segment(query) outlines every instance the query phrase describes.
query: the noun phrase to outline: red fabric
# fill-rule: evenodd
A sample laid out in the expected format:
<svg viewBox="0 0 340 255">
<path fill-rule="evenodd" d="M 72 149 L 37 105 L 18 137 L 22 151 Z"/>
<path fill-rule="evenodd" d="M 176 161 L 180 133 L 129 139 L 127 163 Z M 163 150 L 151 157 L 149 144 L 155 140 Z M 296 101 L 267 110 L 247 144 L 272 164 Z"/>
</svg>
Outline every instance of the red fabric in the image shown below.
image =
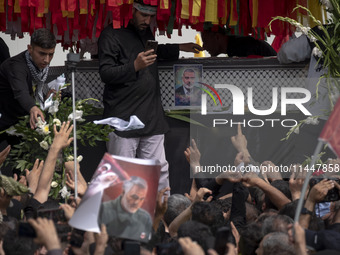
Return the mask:
<svg viewBox="0 0 340 255">
<path fill-rule="evenodd" d="M 11 3 L 8 2 L 8 8 L 7 12 L 8 16 L 7 17 L 8 21 L 12 21 L 12 17 L 14 8 L 13 5 L 9 5 Z M 6 22 L 5 23 L 6 25 Z"/>
<path fill-rule="evenodd" d="M 0 13 L 0 30 L 2 31 L 6 31 L 6 13 Z"/>
<path fill-rule="evenodd" d="M 319 139 L 329 144 L 329 145 L 334 152 L 339 158 L 340 156 L 340 98 L 339 98 L 336 103 L 333 110 L 326 123 L 319 137 Z"/>
<path fill-rule="evenodd" d="M 99 9 L 98 17 L 96 27 L 96 35 L 94 35 L 98 38 L 103 28 L 103 18 L 104 4 L 100 4 Z"/>
<path fill-rule="evenodd" d="M 206 0 L 201 0 L 201 8 L 200 13 L 199 22 L 202 22 L 202 24 L 205 20 L 205 14 L 206 4 Z"/>
<path fill-rule="evenodd" d="M 68 0 L 67 5 L 67 7 L 68 11 L 73 12 L 76 10 L 76 0 Z"/>
<path fill-rule="evenodd" d="M 226 10 L 226 5 L 225 0 L 218 0 L 218 18 L 223 18 L 225 15 L 226 11 L 225 8 Z"/>
<path fill-rule="evenodd" d="M 271 45 L 273 49 L 277 52 L 279 52 L 279 51 L 283 44 L 289 40 L 289 35 L 281 36 L 283 35 L 276 35 Z"/>
</svg>

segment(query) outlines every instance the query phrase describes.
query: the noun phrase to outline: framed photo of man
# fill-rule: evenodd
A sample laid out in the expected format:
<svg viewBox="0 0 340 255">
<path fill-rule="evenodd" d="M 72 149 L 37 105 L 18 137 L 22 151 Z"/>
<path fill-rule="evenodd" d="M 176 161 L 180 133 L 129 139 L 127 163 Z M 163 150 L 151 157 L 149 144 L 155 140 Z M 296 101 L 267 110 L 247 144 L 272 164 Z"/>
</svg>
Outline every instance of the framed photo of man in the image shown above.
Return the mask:
<svg viewBox="0 0 340 255">
<path fill-rule="evenodd" d="M 174 68 L 174 79 L 175 77 L 174 92 L 175 106 L 196 107 L 201 105 L 201 93 L 202 95 L 201 85 L 203 73 L 203 65 L 174 65 L 173 70 Z"/>
</svg>

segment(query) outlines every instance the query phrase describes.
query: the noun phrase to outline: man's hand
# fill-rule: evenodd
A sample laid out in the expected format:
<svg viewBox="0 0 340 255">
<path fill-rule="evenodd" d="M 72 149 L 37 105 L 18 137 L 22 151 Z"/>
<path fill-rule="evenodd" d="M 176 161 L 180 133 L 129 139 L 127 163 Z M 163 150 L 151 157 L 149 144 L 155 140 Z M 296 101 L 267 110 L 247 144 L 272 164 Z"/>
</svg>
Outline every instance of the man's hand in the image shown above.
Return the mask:
<svg viewBox="0 0 340 255">
<path fill-rule="evenodd" d="M 42 112 L 37 106 L 33 106 L 30 110 L 30 125 L 31 129 L 35 129 L 36 128 L 36 124 L 38 121 L 38 116 L 40 116 L 42 121 L 45 121 L 44 116 Z"/>
<path fill-rule="evenodd" d="M 27 169 L 25 169 L 26 178 L 28 182 L 29 187 L 32 193 L 34 194 L 36 190 L 40 176 L 41 173 L 43 168 L 44 163 L 43 159 L 39 164 L 39 159 L 36 159 L 36 160 L 31 171 L 30 171 Z"/>
<path fill-rule="evenodd" d="M 0 167 L 2 164 L 6 159 L 11 149 L 11 147 L 9 144 L 5 149 L 0 152 Z"/>
<path fill-rule="evenodd" d="M 73 125 L 70 126 L 70 122 L 68 121 L 67 123 L 63 122 L 63 123 L 60 128 L 60 131 L 57 131 L 56 126 L 55 124 L 54 127 L 54 134 L 55 134 L 52 145 L 51 144 L 51 149 L 53 148 L 59 150 L 63 149 L 69 146 L 72 141 L 73 141 L 73 137 L 69 138 L 71 131 L 72 133 Z"/>
<path fill-rule="evenodd" d="M 259 178 L 257 174 L 253 172 L 247 172 L 242 178 L 242 184 L 246 187 L 250 187 L 257 186 L 260 182 L 264 182 L 265 184 L 265 181 L 260 178 Z"/>
<path fill-rule="evenodd" d="M 61 208 L 64 212 L 65 217 L 67 220 L 68 222 L 71 219 L 75 211 L 75 208 L 71 206 L 68 204 L 61 204 L 60 206 L 60 210 Z"/>
<path fill-rule="evenodd" d="M 245 136 L 244 136 L 242 132 L 241 126 L 242 125 L 238 124 L 237 135 L 231 137 L 231 141 L 235 149 L 239 152 L 248 152 L 247 147 L 247 140 Z M 244 155 L 247 156 L 249 155 Z"/>
<path fill-rule="evenodd" d="M 294 172 L 293 171 L 290 177 L 289 184 L 289 188 L 291 192 L 292 197 L 292 201 L 293 201 L 300 198 L 301 194 L 301 192 L 305 179 L 300 177 L 296 178 L 296 173 Z"/>
<path fill-rule="evenodd" d="M 329 190 L 332 190 L 330 189 L 334 188 L 334 181 L 324 179 L 320 181 L 320 182 L 313 186 L 309 193 L 307 200 L 308 200 L 315 204 L 315 203 L 322 202 L 323 200 L 326 196 Z"/>
<path fill-rule="evenodd" d="M 246 154 L 243 152 L 239 152 L 236 156 L 234 162 L 234 166 L 236 166 L 236 167 L 243 162 L 246 167 L 250 162 L 250 158 L 244 155 Z"/>
<path fill-rule="evenodd" d="M 196 196 L 194 200 L 194 202 L 201 202 L 201 201 L 205 202 L 209 202 L 211 201 L 213 197 L 211 196 L 210 196 L 205 200 L 204 201 L 204 196 L 207 194 L 212 194 L 212 191 L 206 188 L 202 187 L 203 188 L 200 188 L 196 194 Z"/>
<path fill-rule="evenodd" d="M 166 187 L 158 192 L 157 197 L 156 208 L 155 213 L 155 217 L 159 217 L 162 218 L 165 213 L 167 209 L 168 194 L 164 194 L 168 191 L 170 191 L 170 187 Z"/>
<path fill-rule="evenodd" d="M 68 186 L 73 190 L 75 189 L 74 174 L 74 161 L 69 161 L 64 164 L 65 166 L 66 178 L 67 176 L 66 185 Z M 77 163 L 77 191 L 80 196 L 82 196 L 85 194 L 87 187 L 87 183 L 83 177 L 80 171 L 80 166 L 78 162 Z"/>
<path fill-rule="evenodd" d="M 272 181 L 270 182 L 277 180 L 282 180 L 282 177 L 279 171 L 275 171 L 275 165 L 273 162 L 269 161 L 265 161 L 261 164 L 260 168 L 262 176 L 267 180 L 265 181 Z"/>
<path fill-rule="evenodd" d="M 60 243 L 58 237 L 55 227 L 54 223 L 52 220 L 45 218 L 37 218 L 36 220 L 32 219 L 27 220 L 32 226 L 35 229 L 37 237 L 33 240 L 37 243 L 43 245 L 47 248 L 48 252 L 50 250 L 57 249 L 61 249 Z"/>
<path fill-rule="evenodd" d="M 190 165 L 191 169 L 194 172 L 192 173 L 196 173 L 197 168 L 200 169 L 200 161 L 201 155 L 199 149 L 198 149 L 194 139 L 192 139 L 192 146 L 189 146 L 184 152 L 185 156 L 187 160 Z"/>
<path fill-rule="evenodd" d="M 145 52 L 144 51 L 139 53 L 137 57 L 134 62 L 134 67 L 136 72 L 147 67 L 151 65 L 156 61 L 157 55 L 155 54 L 153 49 L 152 49 Z"/>
<path fill-rule="evenodd" d="M 107 246 L 107 242 L 109 238 L 109 236 L 108 236 L 105 224 L 101 224 L 101 232 L 99 233 L 95 233 L 94 235 L 96 246 L 94 255 L 100 254 L 104 254 L 106 246 Z"/>
<path fill-rule="evenodd" d="M 181 237 L 183 238 L 179 238 L 178 243 L 180 244 L 183 251 L 184 255 L 203 255 L 205 254 L 202 248 L 196 241 L 192 241 L 190 237 Z"/>
<path fill-rule="evenodd" d="M 184 44 L 179 44 L 179 50 L 182 51 L 195 53 L 199 53 L 199 52 L 204 50 L 204 48 L 199 45 L 195 43 L 182 43 Z"/>
</svg>

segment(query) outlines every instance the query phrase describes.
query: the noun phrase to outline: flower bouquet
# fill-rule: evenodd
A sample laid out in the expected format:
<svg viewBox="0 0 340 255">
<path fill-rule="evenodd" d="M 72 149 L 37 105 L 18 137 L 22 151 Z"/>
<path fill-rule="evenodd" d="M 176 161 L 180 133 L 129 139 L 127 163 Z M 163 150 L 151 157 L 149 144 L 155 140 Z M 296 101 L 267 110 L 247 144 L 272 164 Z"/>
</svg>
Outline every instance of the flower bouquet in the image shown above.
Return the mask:
<svg viewBox="0 0 340 255">
<path fill-rule="evenodd" d="M 73 120 L 72 98 L 60 98 L 59 91 L 53 99 L 50 107 L 44 111 L 45 117 L 45 121 L 39 120 L 36 124 L 36 129 L 31 129 L 29 123 L 29 116 L 23 117 L 18 123 L 7 130 L 8 134 L 20 137 L 20 143 L 13 146 L 6 162 L 14 168 L 18 169 L 22 172 L 26 169 L 31 169 L 36 159 L 45 160 L 49 149 L 53 141 L 54 135 L 52 130 L 55 124 L 58 129 L 64 121 Z M 92 122 L 87 122 L 82 118 L 91 115 L 97 115 L 102 114 L 102 109 L 97 108 L 88 102 L 92 100 L 99 101 L 95 99 L 91 98 L 87 99 L 76 101 L 76 114 L 77 128 L 76 132 L 78 141 L 85 145 L 95 146 L 97 141 L 107 141 L 109 133 L 114 130 L 108 125 L 97 125 Z M 69 194 L 65 185 L 65 174 L 63 162 L 73 161 L 73 145 L 64 150 L 58 158 L 49 196 L 55 198 L 68 196 Z M 79 163 L 82 159 L 81 154 L 77 159 Z"/>
</svg>

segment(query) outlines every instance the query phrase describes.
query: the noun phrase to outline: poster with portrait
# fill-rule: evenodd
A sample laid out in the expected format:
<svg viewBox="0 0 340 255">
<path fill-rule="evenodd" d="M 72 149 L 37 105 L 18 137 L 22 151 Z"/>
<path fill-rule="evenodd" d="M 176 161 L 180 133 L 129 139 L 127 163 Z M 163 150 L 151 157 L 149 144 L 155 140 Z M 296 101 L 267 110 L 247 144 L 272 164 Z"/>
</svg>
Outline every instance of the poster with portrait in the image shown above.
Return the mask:
<svg viewBox="0 0 340 255">
<path fill-rule="evenodd" d="M 196 107 L 201 105 L 201 96 L 202 92 L 201 87 L 203 72 L 203 66 L 198 64 L 199 65 L 174 65 L 173 70 L 174 68 L 174 78 L 175 82 L 174 87 L 174 99 L 176 107 Z"/>
<path fill-rule="evenodd" d="M 160 166 L 158 161 L 122 157 L 113 155 L 106 153 L 100 163 L 78 208 L 69 222 L 71 226 L 88 231 L 100 232 L 99 224 L 105 224 L 109 235 L 117 237 L 135 240 L 142 242 L 148 242 L 151 237 L 152 224 L 153 220 L 160 174 Z"/>
</svg>

